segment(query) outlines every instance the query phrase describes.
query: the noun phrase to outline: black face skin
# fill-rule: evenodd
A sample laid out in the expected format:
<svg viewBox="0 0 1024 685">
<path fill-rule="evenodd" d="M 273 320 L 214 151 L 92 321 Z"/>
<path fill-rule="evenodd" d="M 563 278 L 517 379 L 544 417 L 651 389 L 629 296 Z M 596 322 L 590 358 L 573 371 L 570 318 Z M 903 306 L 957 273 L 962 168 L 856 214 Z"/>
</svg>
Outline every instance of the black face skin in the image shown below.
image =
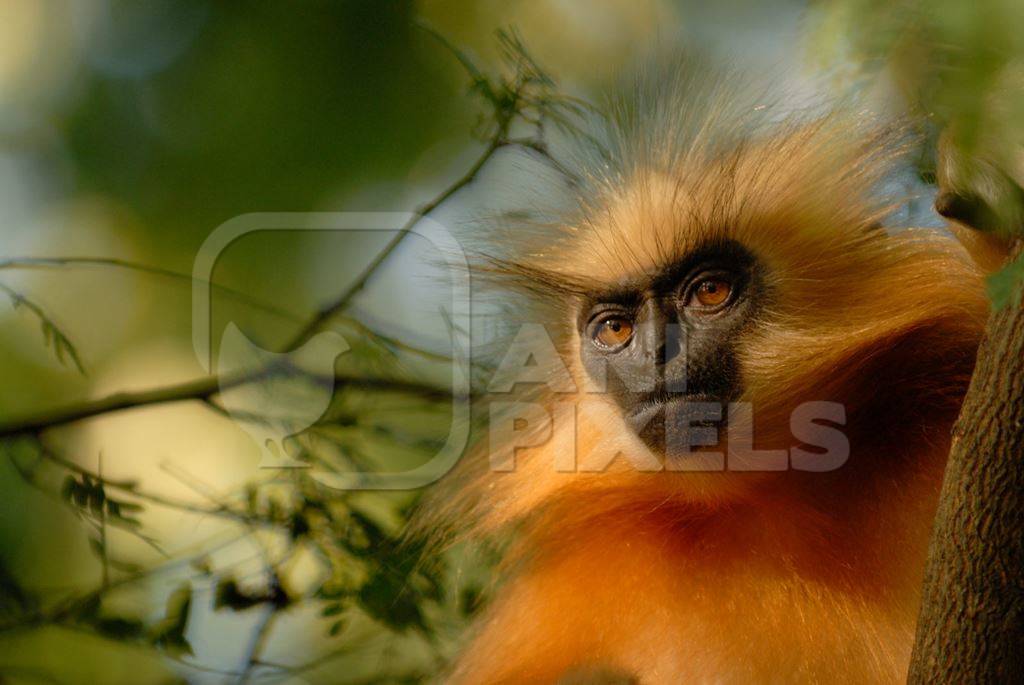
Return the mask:
<svg viewBox="0 0 1024 685">
<path fill-rule="evenodd" d="M 760 268 L 753 254 L 731 240 L 701 247 L 658 275 L 595 295 L 582 306 L 578 322 L 581 339 L 581 361 L 591 378 L 613 395 L 631 427 L 652 450 L 668 455 L 689 450 L 674 443 L 687 440 L 689 425 L 720 424 L 719 417 L 695 417 L 695 403 L 718 403 L 724 420 L 727 403 L 739 396 L 743 385 L 737 369 L 734 342 L 752 317 L 763 291 Z"/>
</svg>

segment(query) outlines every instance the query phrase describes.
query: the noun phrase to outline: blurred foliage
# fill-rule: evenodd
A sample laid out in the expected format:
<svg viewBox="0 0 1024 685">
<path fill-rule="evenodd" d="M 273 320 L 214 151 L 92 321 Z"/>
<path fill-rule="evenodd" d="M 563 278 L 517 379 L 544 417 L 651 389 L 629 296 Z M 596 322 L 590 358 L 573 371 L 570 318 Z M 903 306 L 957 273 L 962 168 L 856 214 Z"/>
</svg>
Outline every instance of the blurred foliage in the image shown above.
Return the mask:
<svg viewBox="0 0 1024 685">
<path fill-rule="evenodd" d="M 100 72 L 81 85 L 85 94 L 67 120 L 69 143 L 84 182 L 97 192 L 122 198 L 146 224 L 157 228 L 150 235 L 193 250 L 211 227 L 245 212 L 317 206 L 326 191 L 357 180 L 397 174 L 460 119 L 456 85 L 443 68 L 445 57 L 413 23 L 413 3 L 363 0 L 303 2 L 299 12 L 289 4 L 267 0 L 239 5 L 190 1 L 160 3 L 166 15 L 151 21 L 170 21 L 163 33 L 183 33 L 188 46 L 185 56 L 142 82 Z M 131 17 L 146 14 L 123 1 L 110 10 L 111 17 L 121 18 L 109 28 L 112 55 L 126 62 L 135 57 L 130 41 L 145 33 Z M 272 206 L 253 205 L 257 198 L 275 198 Z M 111 131 L 117 131 L 116 145 L 111 145 Z M 190 27 L 201 20 L 201 31 Z"/>
<path fill-rule="evenodd" d="M 328 682 L 413 682 L 429 677 L 444 665 L 468 617 L 477 609 L 487 562 L 478 550 L 427 550 L 421 542 L 402 539 L 402 530 L 418 493 L 339 491 L 326 487 L 307 469 L 270 470 L 234 492 L 220 493 L 171 462 L 163 469 L 199 498 L 176 497 L 143 488 L 137 480 L 113 478 L 103 472 L 102 460 L 50 437 L 65 423 L 125 409 L 186 400 L 199 402 L 224 420 L 243 420 L 221 397 L 217 383 L 198 381 L 90 401 L 24 422 L 0 420 L 0 433 L 9 462 L 25 483 L 65 504 L 77 520 L 100 570 L 97 585 L 42 592 L 0 562 L 5 601 L 0 606 L 0 636 L 52 628 L 87 632 L 113 642 L 154 649 L 183 668 L 189 679 L 210 675 L 278 681 L 330 672 Z M 288 440 L 293 455 L 320 472 L 407 468 L 430 457 L 443 443 L 448 429 L 450 392 L 430 380 L 429 367 L 451 365 L 451 360 L 381 333 L 345 312 L 352 295 L 366 279 L 360 277 L 340 300 L 320 310 L 291 337 L 299 346 L 327 325 L 350 331 L 354 346 L 336 370 L 337 393 L 326 413 L 312 428 Z M 469 93 L 483 103 L 473 135 L 484 143 L 484 152 L 466 173 L 420 209 L 427 213 L 468 183 L 499 149 L 516 146 L 555 165 L 543 137 L 546 125 L 571 134 L 585 104 L 559 92 L 553 79 L 530 57 L 516 32 L 498 31 L 503 67 L 490 74 L 431 28 L 416 29 L 453 55 L 469 77 Z M 229 522 L 233 529 L 228 544 L 246 539 L 257 552 L 255 559 L 222 561 L 215 545 L 202 544 L 192 553 L 171 552 L 146 523 L 154 509 Z M 245 661 L 238 670 L 222 670 L 203 664 L 195 636 L 195 615 L 202 603 L 211 611 L 253 615 Z M 315 606 L 325 647 L 306 660 L 270 661 L 265 653 L 281 619 Z M 13 288 L 0 284 L 15 305 L 27 308 L 42 326 L 45 342 L 60 361 L 84 369 L 72 335 L 57 325 L 42 307 Z M 84 263 L 188 280 L 186 275 L 125 260 L 61 257 L 6 260 L 5 267 L 57 267 Z M 151 586 L 168 568 L 181 569 L 164 592 L 163 606 L 141 611 L 138 601 L 117 601 L 127 589 Z M 108 149 L 84 161 L 103 169 L 93 179 L 109 194 L 139 186 L 121 177 Z M 143 543 L 163 558 L 153 565 L 122 557 L 112 540 L 115 531 Z M 159 197 L 165 188 L 133 198 L 138 212 L 168 219 Z M 222 166 L 273 159 L 262 139 L 252 161 L 216 148 L 212 154 Z M 232 385 L 258 385 L 278 380 L 279 368 L 256 369 Z M 286 377 L 313 388 L 324 380 L 292 367 Z M 311 555 L 316 571 L 312 583 L 294 570 Z M 371 271 L 384 261 L 405 234 L 399 234 L 370 264 Z M 21 677 L 25 669 L 0 665 L 0 674 Z M 165 155 L 151 140 L 140 154 Z M 397 420 L 387 421 L 387 406 L 398 401 Z M 236 190 L 245 198 L 262 191 L 251 186 Z M 216 165 L 200 156 L 187 160 L 207 168 Z M 259 423 L 271 418 L 253 414 L 243 419 Z M 288 143 L 286 155 L 302 154 Z M 352 677 L 337 674 L 345 663 Z M 281 365 L 282 356 L 265 355 Z"/>
<path fill-rule="evenodd" d="M 876 80 L 881 72 L 890 78 L 923 127 L 919 171 L 923 179 L 963 199 L 965 217 L 974 228 L 1012 236 L 1024 236 L 1024 11 L 1024 4 L 1013 0 L 981 0 L 977 2 L 903 0 L 884 2 L 877 0 L 837 0 L 814 3 L 816 30 L 810 49 L 818 64 L 843 65 L 837 72 L 848 82 Z M 1013 302 L 1013 293 L 1024 289 L 1020 263 L 994 275 L 989 287 L 998 306 Z"/>
<path fill-rule="evenodd" d="M 875 78 L 884 68 L 911 105 L 943 126 L 960 121 L 971 123 L 962 140 L 965 145 L 977 140 L 984 125 L 998 122 L 1002 130 L 1024 126 L 1014 114 L 1020 112 L 1022 91 L 1006 81 L 1019 78 L 1024 49 L 1024 36 L 1019 29 L 1024 23 L 1024 7 L 1011 0 L 982 0 L 978 2 L 899 0 L 884 3 L 878 0 L 838 0 L 812 4 L 815 29 L 810 47 L 812 56 L 820 65 L 841 65 L 844 78 Z M 990 107 L 993 94 L 1013 101 L 1013 109 L 995 110 Z"/>
</svg>

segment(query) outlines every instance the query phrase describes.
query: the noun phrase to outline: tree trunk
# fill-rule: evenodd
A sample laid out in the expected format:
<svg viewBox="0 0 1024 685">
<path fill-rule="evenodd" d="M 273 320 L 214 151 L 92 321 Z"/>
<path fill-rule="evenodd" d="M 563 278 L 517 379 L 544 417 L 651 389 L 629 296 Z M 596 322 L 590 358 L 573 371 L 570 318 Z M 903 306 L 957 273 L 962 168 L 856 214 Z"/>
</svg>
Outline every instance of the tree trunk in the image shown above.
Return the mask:
<svg viewBox="0 0 1024 685">
<path fill-rule="evenodd" d="M 956 426 L 933 530 L 923 587 L 922 602 L 908 680 L 911 685 L 931 685 L 951 683 L 1024 683 L 1024 308 L 1009 306 L 992 313 L 978 355 L 976 368 Z M 1020 243 L 1014 251 L 1016 257 L 1022 252 Z"/>
</svg>

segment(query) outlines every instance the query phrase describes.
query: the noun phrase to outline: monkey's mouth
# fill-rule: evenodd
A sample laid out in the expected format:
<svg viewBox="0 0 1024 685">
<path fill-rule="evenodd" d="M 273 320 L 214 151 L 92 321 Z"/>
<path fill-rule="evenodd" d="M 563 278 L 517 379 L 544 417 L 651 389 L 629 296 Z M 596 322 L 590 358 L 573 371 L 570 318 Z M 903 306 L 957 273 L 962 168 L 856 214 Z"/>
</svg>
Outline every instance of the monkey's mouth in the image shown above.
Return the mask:
<svg viewBox="0 0 1024 685">
<path fill-rule="evenodd" d="M 626 413 L 626 421 L 650 449 L 669 455 L 689 452 L 698 447 L 716 444 L 718 429 L 724 425 L 726 415 L 724 401 L 711 395 L 699 393 L 698 394 L 656 395 L 641 400 Z"/>
</svg>

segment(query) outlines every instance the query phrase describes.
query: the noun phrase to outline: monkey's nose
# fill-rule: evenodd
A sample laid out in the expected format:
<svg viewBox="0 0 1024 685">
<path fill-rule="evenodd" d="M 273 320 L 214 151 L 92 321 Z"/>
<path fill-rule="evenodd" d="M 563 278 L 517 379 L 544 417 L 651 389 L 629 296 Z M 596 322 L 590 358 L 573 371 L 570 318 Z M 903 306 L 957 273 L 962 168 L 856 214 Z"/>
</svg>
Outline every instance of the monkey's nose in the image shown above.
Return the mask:
<svg viewBox="0 0 1024 685">
<path fill-rule="evenodd" d="M 639 333 L 645 357 L 658 368 L 668 364 L 679 357 L 684 347 L 685 332 L 674 316 L 669 313 L 673 308 L 671 304 L 652 298 L 645 303 L 642 314 Z"/>
<path fill-rule="evenodd" d="M 684 351 L 685 330 L 679 323 L 667 323 L 664 328 L 661 344 L 657 357 L 661 364 L 668 365 L 672 362 L 680 358 Z"/>
</svg>

